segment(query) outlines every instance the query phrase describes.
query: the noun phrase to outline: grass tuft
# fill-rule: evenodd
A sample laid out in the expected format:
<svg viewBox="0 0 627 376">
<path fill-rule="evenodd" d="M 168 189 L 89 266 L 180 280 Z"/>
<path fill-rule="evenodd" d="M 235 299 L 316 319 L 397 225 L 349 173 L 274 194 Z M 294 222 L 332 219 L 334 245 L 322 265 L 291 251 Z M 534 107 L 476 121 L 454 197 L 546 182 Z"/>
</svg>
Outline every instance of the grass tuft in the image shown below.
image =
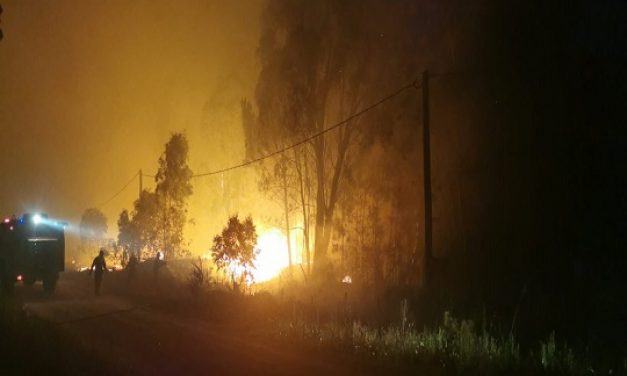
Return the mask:
<svg viewBox="0 0 627 376">
<path fill-rule="evenodd" d="M 499 336 L 489 333 L 486 329 L 478 330 L 472 320 L 459 320 L 446 311 L 441 321 L 436 326 L 419 330 L 411 323 L 402 318 L 403 308 L 401 304 L 401 320 L 399 324 L 377 327 L 368 326 L 358 321 L 343 320 L 330 322 L 325 324 L 314 324 L 299 320 L 295 320 L 281 326 L 279 331 L 281 336 L 292 341 L 300 341 L 304 340 L 321 348 L 344 349 L 359 355 L 386 361 L 392 359 L 403 364 L 420 363 L 438 364 L 442 367 L 451 367 L 461 371 L 479 371 L 489 373 L 523 372 L 527 371 L 551 374 L 563 374 L 574 375 L 584 373 L 585 368 L 582 363 L 577 361 L 572 350 L 566 345 L 559 346 L 556 341 L 554 332 L 550 334 L 547 340 L 540 343 L 539 351 L 532 351 L 523 356 L 519 344 L 513 335 Z"/>
</svg>

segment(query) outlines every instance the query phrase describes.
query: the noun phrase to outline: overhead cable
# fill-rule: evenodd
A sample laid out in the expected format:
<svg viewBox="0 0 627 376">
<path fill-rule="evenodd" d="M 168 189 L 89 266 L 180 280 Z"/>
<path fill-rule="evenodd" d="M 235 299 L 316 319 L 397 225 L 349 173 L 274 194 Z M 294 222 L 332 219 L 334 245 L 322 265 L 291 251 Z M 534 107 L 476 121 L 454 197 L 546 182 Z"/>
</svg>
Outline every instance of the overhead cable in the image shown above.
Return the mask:
<svg viewBox="0 0 627 376">
<path fill-rule="evenodd" d="M 192 175 L 192 178 L 202 177 L 219 174 L 232 170 L 248 166 L 283 153 L 295 148 L 340 127 L 348 123 L 352 120 L 358 117 L 401 94 L 408 89 L 413 88 L 420 88 L 421 84 L 417 79 L 406 85 L 405 85 L 374 103 L 353 114 L 341 121 L 331 126 L 313 134 L 308 137 L 288 146 L 282 148 L 257 158 L 246 161 L 239 164 L 213 171 L 202 173 Z"/>
<path fill-rule="evenodd" d="M 138 175 L 138 173 L 135 173 L 127 183 L 118 191 L 108 199 L 101 204 L 96 207 L 99 208 L 105 206 L 119 195 L 133 182 Z"/>
</svg>

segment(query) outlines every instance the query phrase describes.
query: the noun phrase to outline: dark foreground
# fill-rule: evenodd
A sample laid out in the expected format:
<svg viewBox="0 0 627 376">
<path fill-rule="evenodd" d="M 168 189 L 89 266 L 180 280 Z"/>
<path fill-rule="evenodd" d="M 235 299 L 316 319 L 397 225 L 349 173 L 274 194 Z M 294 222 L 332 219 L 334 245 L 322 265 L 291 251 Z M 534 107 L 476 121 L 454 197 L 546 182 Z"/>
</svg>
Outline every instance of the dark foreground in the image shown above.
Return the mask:
<svg viewBox="0 0 627 376">
<path fill-rule="evenodd" d="M 41 291 L 41 286 L 36 285 L 31 289 L 19 286 L 12 298 L 3 297 L 2 336 L 0 342 L 5 361 L 0 365 L 0 374 L 35 374 L 40 373 L 166 375 L 176 374 L 257 375 L 308 375 L 321 374 L 328 375 L 367 374 L 380 373 L 366 365 L 286 347 L 275 342 L 261 330 L 248 325 L 212 322 L 173 311 L 172 306 L 177 304 L 174 299 L 146 305 L 129 296 L 121 296 L 110 290 L 97 298 L 92 296 L 86 275 L 77 273 L 64 273 L 55 296 L 46 296 Z"/>
<path fill-rule="evenodd" d="M 148 268 L 144 268 L 136 283 L 129 287 L 124 271 L 106 275 L 102 297 L 93 297 L 92 281 L 86 273 L 64 272 L 54 296 L 44 294 L 40 284 L 30 288 L 18 285 L 12 297 L 0 296 L 0 375 L 76 374 L 171 375 L 374 375 L 382 374 L 459 375 L 505 375 L 562 374 L 559 369 L 547 370 L 540 366 L 537 359 L 532 367 L 525 363 L 517 368 L 512 364 L 496 367 L 492 361 L 462 366 L 446 350 L 426 356 L 408 357 L 408 353 L 392 351 L 407 343 L 401 341 L 390 347 L 380 348 L 361 337 L 376 335 L 372 330 L 353 328 L 351 346 L 346 347 L 345 326 L 298 325 L 288 317 L 294 305 L 281 305 L 270 295 L 245 296 L 218 289 L 205 294 L 192 294 L 183 277 L 168 273 L 156 279 Z M 563 374 L 593 374 L 580 367 Z M 389 340 L 386 333 L 379 333 L 379 340 Z"/>
</svg>

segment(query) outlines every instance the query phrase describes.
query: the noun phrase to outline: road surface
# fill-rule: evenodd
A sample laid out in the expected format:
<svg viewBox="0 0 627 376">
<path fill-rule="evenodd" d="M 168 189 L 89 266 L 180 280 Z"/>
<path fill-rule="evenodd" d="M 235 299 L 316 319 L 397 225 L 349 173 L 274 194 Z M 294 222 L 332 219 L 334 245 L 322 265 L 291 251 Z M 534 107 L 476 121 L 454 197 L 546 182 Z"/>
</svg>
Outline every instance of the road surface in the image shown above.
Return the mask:
<svg viewBox="0 0 627 376">
<path fill-rule="evenodd" d="M 112 373 L 135 375 L 343 375 L 370 373 L 363 365 L 357 366 L 355 362 L 349 362 L 308 354 L 302 350 L 290 349 L 278 344 L 260 332 L 239 326 L 206 321 L 175 314 L 156 308 L 139 306 L 129 298 L 104 289 L 102 297 L 92 297 L 90 283 L 85 273 L 64 273 L 54 296 L 46 296 L 40 291 L 42 287 L 36 285 L 29 289 L 19 286 L 15 289 L 25 315 L 44 320 L 67 336 L 79 346 L 105 363 Z"/>
</svg>

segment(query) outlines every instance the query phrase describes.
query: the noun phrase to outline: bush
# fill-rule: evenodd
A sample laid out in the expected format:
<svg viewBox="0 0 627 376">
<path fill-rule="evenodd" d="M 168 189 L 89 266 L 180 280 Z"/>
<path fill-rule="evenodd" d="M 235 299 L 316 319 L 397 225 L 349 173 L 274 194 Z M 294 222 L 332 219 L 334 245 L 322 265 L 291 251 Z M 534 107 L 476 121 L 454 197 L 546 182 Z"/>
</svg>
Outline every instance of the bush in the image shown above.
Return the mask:
<svg viewBox="0 0 627 376">
<path fill-rule="evenodd" d="M 202 287 L 209 283 L 210 279 L 209 271 L 204 267 L 202 258 L 198 257 L 200 258 L 191 261 L 192 269 L 188 278 L 188 282 L 187 284 L 192 294 L 196 295 L 200 291 Z"/>
<path fill-rule="evenodd" d="M 542 367 L 546 370 L 571 373 L 578 369 L 573 352 L 565 343 L 561 349 L 559 349 L 556 343 L 555 334 L 553 331 L 549 336 L 546 342 L 542 341 L 540 343 L 540 359 Z"/>
</svg>

